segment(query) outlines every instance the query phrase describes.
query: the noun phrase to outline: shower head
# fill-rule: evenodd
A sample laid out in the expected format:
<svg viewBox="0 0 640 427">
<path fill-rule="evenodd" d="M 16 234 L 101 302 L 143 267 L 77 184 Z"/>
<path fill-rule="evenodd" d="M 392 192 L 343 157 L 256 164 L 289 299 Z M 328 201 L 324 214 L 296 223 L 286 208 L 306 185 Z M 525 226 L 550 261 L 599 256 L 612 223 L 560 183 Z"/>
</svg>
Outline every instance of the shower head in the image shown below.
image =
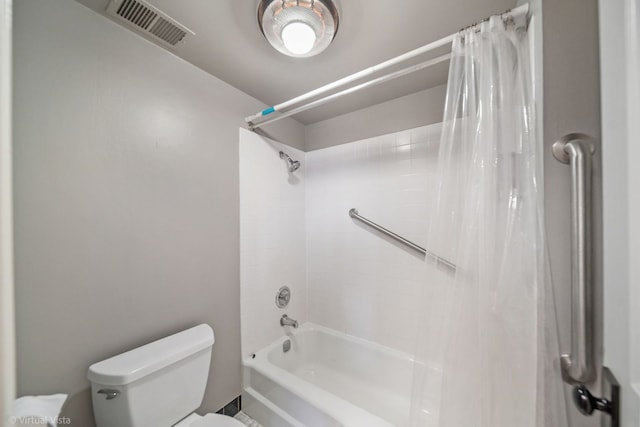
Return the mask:
<svg viewBox="0 0 640 427">
<path fill-rule="evenodd" d="M 301 165 L 300 161 L 295 161 L 290 158 L 287 154 L 282 151 L 280 151 L 280 158 L 285 159 L 286 163 L 287 161 L 288 171 L 291 173 L 296 172 L 294 171 L 298 170 Z"/>
<path fill-rule="evenodd" d="M 301 166 L 300 161 L 290 161 L 289 164 L 288 168 L 289 172 L 295 172 Z"/>
</svg>

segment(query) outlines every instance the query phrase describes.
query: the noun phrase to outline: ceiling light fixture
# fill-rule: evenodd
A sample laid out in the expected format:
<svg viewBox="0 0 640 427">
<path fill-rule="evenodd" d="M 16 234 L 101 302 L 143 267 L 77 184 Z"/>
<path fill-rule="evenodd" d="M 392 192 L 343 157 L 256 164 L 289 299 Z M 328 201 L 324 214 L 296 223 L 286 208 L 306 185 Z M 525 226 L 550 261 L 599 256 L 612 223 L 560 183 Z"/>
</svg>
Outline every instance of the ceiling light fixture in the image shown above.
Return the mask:
<svg viewBox="0 0 640 427">
<path fill-rule="evenodd" d="M 258 7 L 258 21 L 262 32 L 265 37 L 274 48 L 283 54 L 294 57 L 308 57 L 316 55 L 325 50 L 333 40 L 338 30 L 339 18 L 338 9 L 334 0 L 261 0 Z"/>
</svg>

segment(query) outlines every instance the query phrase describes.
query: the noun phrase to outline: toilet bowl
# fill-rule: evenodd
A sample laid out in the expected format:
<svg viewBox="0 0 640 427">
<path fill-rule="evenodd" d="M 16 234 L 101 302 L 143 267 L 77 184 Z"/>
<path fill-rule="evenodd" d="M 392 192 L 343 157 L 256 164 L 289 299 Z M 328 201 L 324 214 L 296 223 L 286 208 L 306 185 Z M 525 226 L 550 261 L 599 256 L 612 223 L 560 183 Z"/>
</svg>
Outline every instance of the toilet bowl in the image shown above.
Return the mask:
<svg viewBox="0 0 640 427">
<path fill-rule="evenodd" d="M 90 381 L 94 414 L 97 427 L 237 427 L 245 426 L 241 422 L 230 417 L 217 414 L 198 415 L 194 412 L 202 403 L 207 383 L 214 336 L 212 328 L 205 324 L 197 326 L 94 364 L 89 367 L 87 376 Z"/>
</svg>

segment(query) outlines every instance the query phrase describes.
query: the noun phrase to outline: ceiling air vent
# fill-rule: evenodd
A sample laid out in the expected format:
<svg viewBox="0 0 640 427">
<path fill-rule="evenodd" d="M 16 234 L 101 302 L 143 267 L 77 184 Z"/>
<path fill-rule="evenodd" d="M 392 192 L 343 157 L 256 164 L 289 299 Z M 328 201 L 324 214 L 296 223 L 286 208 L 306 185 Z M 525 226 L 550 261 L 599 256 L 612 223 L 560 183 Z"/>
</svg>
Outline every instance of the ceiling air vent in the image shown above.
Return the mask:
<svg viewBox="0 0 640 427">
<path fill-rule="evenodd" d="M 141 0 L 111 0 L 106 10 L 107 14 L 116 18 L 121 21 L 126 23 L 134 29 L 149 36 L 155 40 L 160 40 L 163 44 L 174 47 L 184 40 L 187 35 L 196 35 L 192 31 L 152 5 L 145 1 Z"/>
</svg>

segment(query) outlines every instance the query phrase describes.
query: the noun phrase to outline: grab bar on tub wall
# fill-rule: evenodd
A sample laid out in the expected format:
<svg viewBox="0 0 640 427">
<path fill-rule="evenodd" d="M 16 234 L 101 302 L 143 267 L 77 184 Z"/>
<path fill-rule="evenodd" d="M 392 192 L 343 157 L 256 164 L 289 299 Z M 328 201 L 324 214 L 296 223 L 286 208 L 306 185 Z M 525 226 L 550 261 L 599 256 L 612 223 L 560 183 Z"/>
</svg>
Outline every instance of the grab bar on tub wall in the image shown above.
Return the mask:
<svg viewBox="0 0 640 427">
<path fill-rule="evenodd" d="M 571 331 L 571 353 L 561 355 L 562 376 L 567 383 L 588 383 L 595 378 L 593 341 L 592 260 L 592 232 L 591 209 L 592 156 L 595 151 L 594 140 L 587 135 L 575 133 L 563 136 L 559 141 L 554 143 L 552 149 L 554 157 L 560 162 L 569 164 L 571 168 L 571 264 Z"/>
<path fill-rule="evenodd" d="M 392 238 L 417 251 L 421 253 L 422 255 L 427 256 L 444 265 L 455 272 L 456 268 L 456 265 L 449 261 L 433 253 L 395 233 L 361 216 L 355 208 L 349 209 L 349 216 L 352 218 L 360 221 L 380 232 Z"/>
</svg>

